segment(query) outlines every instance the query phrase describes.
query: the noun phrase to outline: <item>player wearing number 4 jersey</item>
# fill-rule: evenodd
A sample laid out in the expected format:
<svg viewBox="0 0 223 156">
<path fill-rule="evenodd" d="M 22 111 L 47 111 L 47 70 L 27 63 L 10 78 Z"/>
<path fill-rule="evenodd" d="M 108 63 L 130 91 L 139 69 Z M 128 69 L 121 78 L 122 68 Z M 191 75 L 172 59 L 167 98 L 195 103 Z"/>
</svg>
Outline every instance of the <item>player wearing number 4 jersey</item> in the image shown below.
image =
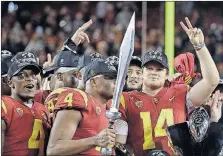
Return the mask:
<svg viewBox="0 0 223 156">
<path fill-rule="evenodd" d="M 204 37 L 201 30 L 191 26 L 190 21 L 186 18 L 188 29 L 181 21 L 181 25 L 186 32 L 197 53 L 197 55 L 201 64 L 203 79 L 189 90 L 186 85 L 176 85 L 166 88 L 163 87 L 166 78 L 168 74 L 168 63 L 166 55 L 162 52 L 158 51 L 150 52 L 146 53 L 143 58 L 143 85 L 142 92 L 135 91 L 124 93 L 121 98 L 120 112 L 122 113 L 122 118 L 127 121 L 129 130 L 127 142 L 132 148 L 136 156 L 146 156 L 151 149 L 161 149 L 167 152 L 171 155 L 175 155 L 168 140 L 165 128 L 174 124 L 184 122 L 186 118 L 187 107 L 189 109 L 193 106 L 198 106 L 202 104 L 209 95 L 210 95 L 217 85 L 219 81 L 219 75 L 213 60 L 204 44 Z"/>
<path fill-rule="evenodd" d="M 16 155 L 26 155 L 35 156 L 44 154 L 44 145 L 45 131 L 50 127 L 49 118 L 49 114 L 48 110 L 43 106 L 45 105 L 35 102 L 33 102 L 33 98 L 36 92 L 37 84 L 37 75 L 40 71 L 40 67 L 36 64 L 36 59 L 32 53 L 26 52 L 19 52 L 13 59 L 8 72 L 9 84 L 11 88 L 11 96 L 2 96 L 1 107 L 1 112 L 2 144 L 2 154 L 11 156 Z"/>
<path fill-rule="evenodd" d="M 106 108 L 106 101 L 111 98 L 114 89 L 114 85 L 115 79 L 117 72 L 114 67 L 110 67 L 102 60 L 98 60 L 92 62 L 86 66 L 86 70 L 84 76 L 84 81 L 86 84 L 86 93 L 81 90 L 73 88 L 61 88 L 54 91 L 54 93 L 59 93 L 57 99 L 53 101 L 56 102 L 55 107 L 55 111 L 56 115 L 53 126 L 51 132 L 49 142 L 47 149 L 47 155 L 73 155 L 77 154 L 84 155 L 100 155 L 100 147 L 105 147 L 109 144 L 114 144 L 115 138 L 115 130 L 107 128 L 108 124 L 108 120 L 105 114 Z"/>
</svg>

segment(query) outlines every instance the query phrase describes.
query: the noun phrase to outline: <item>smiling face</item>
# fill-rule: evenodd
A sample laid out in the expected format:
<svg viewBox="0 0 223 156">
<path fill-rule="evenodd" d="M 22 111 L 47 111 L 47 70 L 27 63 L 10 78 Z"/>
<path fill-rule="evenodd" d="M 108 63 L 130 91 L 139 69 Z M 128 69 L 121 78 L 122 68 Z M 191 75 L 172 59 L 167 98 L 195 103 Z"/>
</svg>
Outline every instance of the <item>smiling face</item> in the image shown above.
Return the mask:
<svg viewBox="0 0 223 156">
<path fill-rule="evenodd" d="M 157 62 L 153 61 L 150 62 L 144 65 L 143 72 L 143 85 L 145 85 L 147 87 L 151 88 L 152 90 L 157 89 L 158 89 L 164 86 L 165 81 L 168 75 L 168 73 L 167 69 L 162 66 L 162 65 Z"/>
<path fill-rule="evenodd" d="M 36 93 L 37 87 L 38 77 L 37 79 L 37 74 L 32 71 L 32 70 L 25 69 L 21 71 L 15 76 L 13 76 L 9 82 L 11 88 L 12 94 L 16 95 L 16 96 L 25 101 L 33 98 Z"/>
<path fill-rule="evenodd" d="M 128 68 L 128 72 L 127 76 L 128 74 L 127 83 L 127 89 L 130 90 L 140 90 L 142 86 L 143 77 L 142 76 L 142 69 L 138 66 L 134 65 L 132 65 Z"/>
</svg>

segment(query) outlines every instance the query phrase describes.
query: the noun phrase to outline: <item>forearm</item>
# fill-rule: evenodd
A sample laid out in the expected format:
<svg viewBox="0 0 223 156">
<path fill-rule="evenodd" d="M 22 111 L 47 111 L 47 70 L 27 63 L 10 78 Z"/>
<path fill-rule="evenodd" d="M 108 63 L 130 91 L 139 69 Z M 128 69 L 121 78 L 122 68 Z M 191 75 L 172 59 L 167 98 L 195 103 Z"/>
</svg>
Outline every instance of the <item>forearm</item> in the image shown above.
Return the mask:
<svg viewBox="0 0 223 156">
<path fill-rule="evenodd" d="M 201 70 L 203 78 L 204 81 L 208 82 L 207 85 L 209 85 L 211 87 L 215 88 L 218 84 L 220 79 L 218 71 L 214 62 L 208 50 L 205 45 L 205 47 L 204 47 L 197 51 L 196 52 L 201 65 Z"/>
<path fill-rule="evenodd" d="M 75 54 L 77 50 L 77 45 L 73 42 L 71 38 L 68 38 L 63 44 L 63 48 L 62 46 L 61 51 L 68 50 L 73 51 Z"/>
<path fill-rule="evenodd" d="M 48 144 L 47 151 L 47 155 L 71 155 L 78 154 L 82 152 L 86 151 L 92 148 L 96 147 L 94 140 L 94 137 L 89 137 L 91 138 L 87 138 L 78 140 L 58 140 L 56 144 L 54 145 L 50 145 L 50 143 Z"/>
<path fill-rule="evenodd" d="M 190 97 L 191 101 L 194 106 L 199 106 L 205 102 L 205 101 L 210 95 L 216 87 L 218 84 L 220 80 L 218 72 L 214 62 L 212 59 L 208 50 L 205 46 L 198 51 L 197 52 L 198 57 L 200 61 L 203 78 L 203 79 L 191 88 L 190 93 Z"/>
</svg>

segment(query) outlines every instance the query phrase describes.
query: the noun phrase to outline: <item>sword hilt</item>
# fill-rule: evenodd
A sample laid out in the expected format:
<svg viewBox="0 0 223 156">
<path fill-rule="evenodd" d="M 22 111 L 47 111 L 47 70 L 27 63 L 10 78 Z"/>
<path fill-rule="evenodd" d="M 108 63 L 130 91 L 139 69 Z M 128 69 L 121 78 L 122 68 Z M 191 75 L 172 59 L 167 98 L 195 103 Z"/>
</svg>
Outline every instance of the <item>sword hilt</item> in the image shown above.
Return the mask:
<svg viewBox="0 0 223 156">
<path fill-rule="evenodd" d="M 115 122 L 110 120 L 109 123 L 108 128 L 111 129 L 113 128 L 114 123 Z"/>
<path fill-rule="evenodd" d="M 108 128 L 111 129 L 112 129 L 115 121 L 121 117 L 121 113 L 119 112 L 114 112 L 108 111 L 107 110 L 106 115 L 109 120 L 109 123 Z"/>
<path fill-rule="evenodd" d="M 115 112 L 107 111 L 106 114 L 107 118 L 108 116 L 109 122 L 108 128 L 111 129 L 112 129 L 115 121 L 121 117 L 121 113 L 119 112 Z M 112 154 L 112 148 L 108 146 L 109 147 L 103 148 L 102 147 L 100 153 L 105 156 L 111 156 Z"/>
</svg>

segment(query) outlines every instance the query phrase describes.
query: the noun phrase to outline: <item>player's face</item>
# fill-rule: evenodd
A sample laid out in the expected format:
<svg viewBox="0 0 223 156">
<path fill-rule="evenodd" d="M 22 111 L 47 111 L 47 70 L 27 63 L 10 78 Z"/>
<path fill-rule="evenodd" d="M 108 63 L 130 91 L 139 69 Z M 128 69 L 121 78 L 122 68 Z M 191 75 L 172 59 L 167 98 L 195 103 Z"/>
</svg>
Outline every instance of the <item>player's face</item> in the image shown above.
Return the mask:
<svg viewBox="0 0 223 156">
<path fill-rule="evenodd" d="M 10 96 L 11 94 L 11 89 L 8 84 L 8 81 L 7 76 L 5 76 L 1 78 L 1 95 L 6 95 Z"/>
<path fill-rule="evenodd" d="M 146 64 L 143 69 L 143 85 L 152 89 L 157 89 L 163 87 L 167 76 L 167 69 L 166 69 L 160 64 L 156 62 L 150 62 Z"/>
<path fill-rule="evenodd" d="M 114 89 L 115 87 L 115 83 L 116 79 L 106 76 L 103 76 L 99 78 L 98 81 L 98 90 L 100 94 L 104 97 L 108 99 L 111 99 L 113 96 Z"/>
<path fill-rule="evenodd" d="M 22 99 L 27 100 L 32 99 L 36 93 L 37 87 L 37 83 L 38 79 L 36 73 L 35 73 L 31 70 L 25 69 L 20 72 L 15 76 L 12 77 L 10 85 L 11 89 L 12 89 L 12 93 L 16 95 Z"/>
<path fill-rule="evenodd" d="M 141 89 L 142 85 L 143 78 L 142 75 L 142 69 L 140 67 L 133 65 L 128 68 L 128 71 L 127 76 L 128 74 L 127 82 L 127 86 L 128 90 L 137 90 Z"/>
</svg>

